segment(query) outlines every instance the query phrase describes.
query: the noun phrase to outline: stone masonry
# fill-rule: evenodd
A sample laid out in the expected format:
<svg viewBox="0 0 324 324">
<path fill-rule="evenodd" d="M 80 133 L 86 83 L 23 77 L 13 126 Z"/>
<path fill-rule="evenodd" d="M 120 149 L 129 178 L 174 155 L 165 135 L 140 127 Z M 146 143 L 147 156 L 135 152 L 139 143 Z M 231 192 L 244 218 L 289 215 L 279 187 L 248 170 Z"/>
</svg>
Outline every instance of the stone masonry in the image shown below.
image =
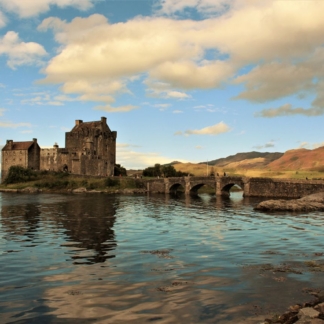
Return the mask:
<svg viewBox="0 0 324 324">
<path fill-rule="evenodd" d="M 36 170 L 62 171 L 74 174 L 100 176 L 108 176 L 113 175 L 116 161 L 116 145 L 117 131 L 111 131 L 107 124 L 105 116 L 100 121 L 84 122 L 81 120 L 76 120 L 75 125 L 71 131 L 65 133 L 65 148 L 61 148 L 56 144 L 51 148 L 39 148 L 36 138 L 31 142 L 14 142 L 10 139 L 2 150 L 2 182 L 5 178 L 11 165 L 18 165 Z"/>
<path fill-rule="evenodd" d="M 37 142 L 37 139 L 34 138 L 32 141 L 20 142 L 15 142 L 12 140 L 7 140 L 6 145 L 3 147 L 2 152 L 1 175 L 3 181 L 7 175 L 8 171 L 11 166 L 19 165 L 25 168 L 29 168 L 35 170 L 39 170 L 40 162 L 40 148 Z"/>
</svg>

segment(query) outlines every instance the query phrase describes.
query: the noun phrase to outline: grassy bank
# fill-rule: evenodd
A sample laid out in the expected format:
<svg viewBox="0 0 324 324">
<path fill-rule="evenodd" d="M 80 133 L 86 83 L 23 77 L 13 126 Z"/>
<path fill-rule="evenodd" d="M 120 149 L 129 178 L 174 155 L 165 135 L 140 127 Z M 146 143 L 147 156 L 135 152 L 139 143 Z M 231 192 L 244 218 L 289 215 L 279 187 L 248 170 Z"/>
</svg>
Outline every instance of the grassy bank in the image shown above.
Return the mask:
<svg viewBox="0 0 324 324">
<path fill-rule="evenodd" d="M 23 189 L 29 187 L 33 187 L 39 189 L 51 191 L 52 190 L 71 190 L 84 187 L 88 190 L 106 190 L 104 191 L 123 189 L 139 189 L 144 188 L 144 183 L 139 179 L 124 177 L 114 177 L 102 178 L 85 176 L 85 177 L 73 175 L 67 173 L 55 172 L 41 172 L 35 174 L 32 178 L 26 181 L 8 184 L 1 184 L 0 188 L 13 189 Z"/>
</svg>

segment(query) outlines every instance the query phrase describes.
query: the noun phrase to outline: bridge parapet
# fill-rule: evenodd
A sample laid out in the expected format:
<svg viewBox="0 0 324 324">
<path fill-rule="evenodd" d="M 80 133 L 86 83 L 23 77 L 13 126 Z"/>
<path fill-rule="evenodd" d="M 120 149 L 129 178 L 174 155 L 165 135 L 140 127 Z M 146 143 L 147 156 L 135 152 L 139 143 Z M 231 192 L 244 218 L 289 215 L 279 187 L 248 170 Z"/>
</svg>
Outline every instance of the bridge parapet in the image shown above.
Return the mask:
<svg viewBox="0 0 324 324">
<path fill-rule="evenodd" d="M 204 185 L 207 185 L 215 188 L 215 194 L 229 196 L 229 192 L 231 187 L 236 184 L 242 188 L 244 192 L 243 196 L 249 196 L 275 198 L 298 198 L 310 194 L 322 191 L 324 191 L 324 180 L 313 180 L 283 179 L 259 178 L 230 176 L 212 177 L 179 177 L 155 179 L 147 181 L 147 192 L 164 193 L 168 193 L 180 187 L 183 187 L 186 194 L 196 193 L 199 188 Z"/>
</svg>

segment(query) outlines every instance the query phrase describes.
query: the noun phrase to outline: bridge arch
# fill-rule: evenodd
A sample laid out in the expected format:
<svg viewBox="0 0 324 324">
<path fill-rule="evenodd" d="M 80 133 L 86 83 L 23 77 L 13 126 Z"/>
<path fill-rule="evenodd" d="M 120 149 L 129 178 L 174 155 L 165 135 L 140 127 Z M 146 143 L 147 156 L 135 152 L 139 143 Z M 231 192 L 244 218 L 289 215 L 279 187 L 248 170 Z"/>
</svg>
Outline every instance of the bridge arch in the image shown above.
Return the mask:
<svg viewBox="0 0 324 324">
<path fill-rule="evenodd" d="M 214 191 L 214 195 L 216 192 L 216 185 L 214 181 L 213 183 L 207 182 L 203 182 L 199 183 L 191 184 L 189 192 L 191 195 L 197 195 L 199 190 L 200 189 L 205 186 L 212 188 Z"/>
<path fill-rule="evenodd" d="M 226 196 L 229 197 L 231 188 L 236 185 L 239 186 L 245 193 L 245 184 L 242 178 L 240 177 L 231 177 L 225 178 L 224 176 L 221 180 L 220 187 L 220 193 L 222 196 Z"/>
<path fill-rule="evenodd" d="M 170 185 L 168 190 L 170 194 L 174 194 L 175 195 L 185 192 L 185 187 L 180 183 L 173 183 Z"/>
</svg>

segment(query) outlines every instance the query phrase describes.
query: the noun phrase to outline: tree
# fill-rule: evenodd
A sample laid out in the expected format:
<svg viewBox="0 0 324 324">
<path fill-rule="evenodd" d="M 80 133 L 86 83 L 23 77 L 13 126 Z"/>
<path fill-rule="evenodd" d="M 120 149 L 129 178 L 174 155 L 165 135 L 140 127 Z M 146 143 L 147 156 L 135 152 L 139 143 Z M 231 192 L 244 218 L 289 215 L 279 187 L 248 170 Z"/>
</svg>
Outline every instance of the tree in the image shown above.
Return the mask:
<svg viewBox="0 0 324 324">
<path fill-rule="evenodd" d="M 177 177 L 186 176 L 189 174 L 180 171 L 176 171 L 176 170 L 173 165 L 169 164 L 170 165 L 165 165 L 161 166 L 160 164 L 155 164 L 154 167 L 149 167 L 143 170 L 143 176 L 152 177 L 158 177 L 162 176 L 167 177 Z"/>
<path fill-rule="evenodd" d="M 119 164 L 115 164 L 114 171 L 114 176 L 127 176 L 127 172 L 126 169 Z"/>
<path fill-rule="evenodd" d="M 33 171 L 31 169 L 25 168 L 21 166 L 11 166 L 9 169 L 8 174 L 4 181 L 5 184 L 11 184 L 15 183 L 26 182 L 36 178 L 37 176 L 37 174 Z"/>
</svg>

